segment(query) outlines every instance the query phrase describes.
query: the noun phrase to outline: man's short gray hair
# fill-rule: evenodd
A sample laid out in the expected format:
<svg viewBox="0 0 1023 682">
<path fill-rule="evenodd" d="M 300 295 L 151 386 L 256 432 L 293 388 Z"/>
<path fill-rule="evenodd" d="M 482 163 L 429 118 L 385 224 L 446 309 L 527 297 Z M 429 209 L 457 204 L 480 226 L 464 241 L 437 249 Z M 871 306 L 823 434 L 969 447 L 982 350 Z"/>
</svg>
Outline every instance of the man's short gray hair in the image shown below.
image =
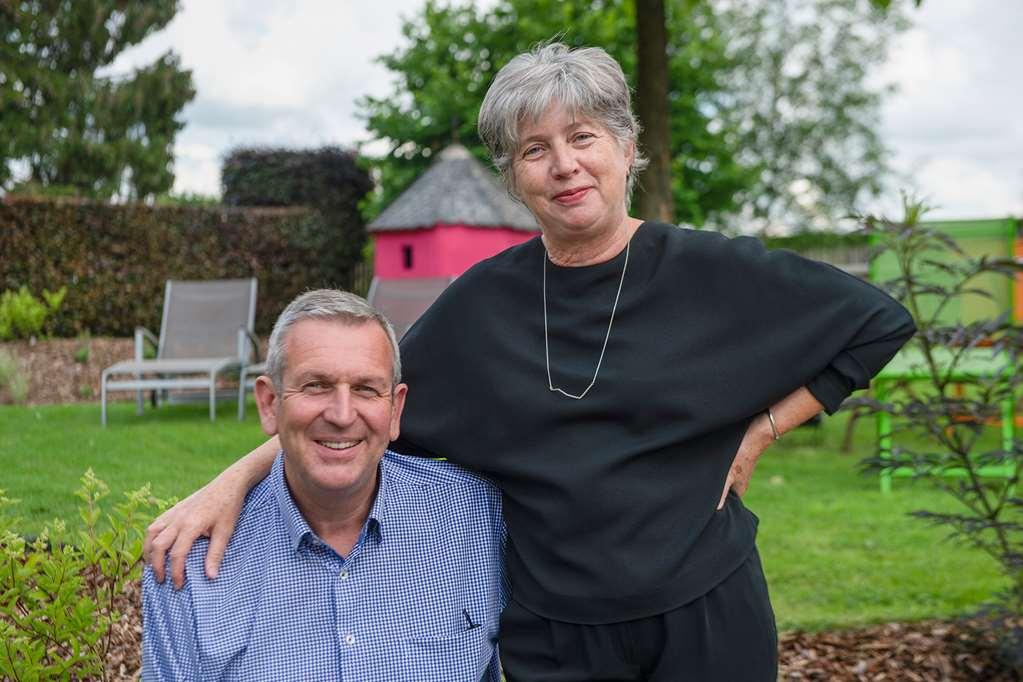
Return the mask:
<svg viewBox="0 0 1023 682">
<path fill-rule="evenodd" d="M 609 130 L 623 148 L 631 142 L 636 152 L 627 179 L 626 202 L 631 195 L 637 176 L 648 164 L 648 160 L 638 148 L 640 126 L 632 112 L 629 88 L 620 65 L 603 49 L 594 47 L 571 49 L 560 43 L 541 44 L 529 52 L 518 55 L 500 70 L 486 93 L 478 118 L 478 133 L 489 149 L 493 162 L 502 175 L 509 190 L 515 194 L 512 165 L 519 142 L 519 124 L 526 119 L 537 121 L 552 104 L 557 103 L 573 113 L 593 119 Z"/>
<path fill-rule="evenodd" d="M 283 378 L 288 330 L 303 319 L 319 319 L 336 320 L 345 323 L 377 322 L 385 333 L 392 349 L 392 387 L 401 382 L 401 370 L 400 353 L 397 338 L 390 322 L 364 299 L 352 293 L 334 289 L 320 289 L 306 292 L 295 298 L 279 316 L 271 333 L 267 355 L 267 374 L 272 380 L 275 389 L 279 394 L 283 388 Z"/>
</svg>

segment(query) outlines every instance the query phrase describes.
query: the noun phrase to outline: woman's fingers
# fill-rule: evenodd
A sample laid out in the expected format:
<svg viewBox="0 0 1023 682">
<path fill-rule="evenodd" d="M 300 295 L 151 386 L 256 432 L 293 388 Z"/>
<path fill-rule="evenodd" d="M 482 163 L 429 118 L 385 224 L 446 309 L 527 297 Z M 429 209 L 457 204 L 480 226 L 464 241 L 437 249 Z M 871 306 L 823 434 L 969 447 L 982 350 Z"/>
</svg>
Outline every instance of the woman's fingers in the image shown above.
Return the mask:
<svg viewBox="0 0 1023 682">
<path fill-rule="evenodd" d="M 237 515 L 225 514 L 213 528 L 210 537 L 210 542 L 205 561 L 205 571 L 208 578 L 212 580 L 216 578 L 228 544 L 233 532 Z"/>
<path fill-rule="evenodd" d="M 143 547 L 143 559 L 153 568 L 154 576 L 158 582 L 163 582 L 165 578 L 165 564 L 168 551 L 173 547 L 179 532 L 179 526 L 173 521 L 172 509 L 154 520 L 147 529 Z"/>
<path fill-rule="evenodd" d="M 147 527 L 144 539 L 142 556 L 145 563 L 152 564 L 152 555 L 154 550 L 153 543 L 157 536 L 165 529 L 166 525 L 163 520 L 163 515 L 158 517 Z M 162 582 L 162 567 L 160 571 L 156 571 L 158 579 Z"/>
<path fill-rule="evenodd" d="M 728 491 L 732 487 L 733 481 L 733 476 L 731 470 L 726 479 L 724 487 L 721 494 L 719 502 L 717 506 L 717 510 L 723 509 L 725 503 L 727 498 Z"/>
<path fill-rule="evenodd" d="M 171 570 L 171 579 L 176 589 L 182 589 L 186 578 L 186 561 L 196 538 L 208 536 L 207 529 L 197 525 L 188 525 L 183 527 L 177 533 L 169 550 Z"/>
</svg>

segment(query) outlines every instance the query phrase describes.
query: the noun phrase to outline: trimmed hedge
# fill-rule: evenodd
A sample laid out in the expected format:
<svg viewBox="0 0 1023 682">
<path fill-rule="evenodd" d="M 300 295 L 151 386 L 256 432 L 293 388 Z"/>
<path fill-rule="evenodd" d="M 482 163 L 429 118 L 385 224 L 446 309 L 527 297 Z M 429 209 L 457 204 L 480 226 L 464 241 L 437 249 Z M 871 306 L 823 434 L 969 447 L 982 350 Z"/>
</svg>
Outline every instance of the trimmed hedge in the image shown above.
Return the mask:
<svg viewBox="0 0 1023 682">
<path fill-rule="evenodd" d="M 7 196 L 0 206 L 0 290 L 16 290 L 25 285 L 34 293 L 67 287 L 67 294 L 53 327 L 57 336 L 73 336 L 85 332 L 95 335 L 129 336 L 137 324 L 159 331 L 165 280 L 170 279 L 212 279 L 256 276 L 259 282 L 256 327 L 259 334 L 267 334 L 280 311 L 297 294 L 309 288 L 328 286 L 349 287 L 355 263 L 342 256 L 351 249 L 338 247 L 338 239 L 319 211 L 306 208 L 236 208 L 187 206 L 157 207 L 139 204 L 115 205 L 69 200 L 42 200 Z"/>
<path fill-rule="evenodd" d="M 763 239 L 766 246 L 771 249 L 780 248 L 788 249 L 798 252 L 819 249 L 832 249 L 851 248 L 869 246 L 869 236 L 861 231 L 842 233 L 827 231 L 807 231 L 785 236 L 779 236 L 767 237 Z"/>
<path fill-rule="evenodd" d="M 365 226 L 358 207 L 360 202 L 374 186 L 370 176 L 359 164 L 356 154 L 335 145 L 315 149 L 294 149 L 271 147 L 236 148 L 228 154 L 222 165 L 223 203 L 229 206 L 259 207 L 309 207 L 318 211 L 335 239 L 321 246 L 331 251 L 323 256 L 339 263 L 355 264 L 360 261 L 366 239 Z"/>
</svg>

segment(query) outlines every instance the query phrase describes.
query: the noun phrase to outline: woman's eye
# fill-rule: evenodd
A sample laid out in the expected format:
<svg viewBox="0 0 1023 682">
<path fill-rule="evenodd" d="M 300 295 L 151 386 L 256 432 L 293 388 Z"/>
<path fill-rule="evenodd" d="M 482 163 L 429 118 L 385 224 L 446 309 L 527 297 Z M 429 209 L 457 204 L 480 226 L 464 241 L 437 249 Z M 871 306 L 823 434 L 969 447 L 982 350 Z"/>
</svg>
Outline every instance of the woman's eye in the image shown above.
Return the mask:
<svg viewBox="0 0 1023 682">
<path fill-rule="evenodd" d="M 524 150 L 523 155 L 525 157 L 534 157 L 542 152 L 542 147 L 539 145 L 531 145 Z"/>
<path fill-rule="evenodd" d="M 592 133 L 586 132 L 578 132 L 573 138 L 573 142 L 587 142 L 591 140 L 595 137 Z"/>
</svg>

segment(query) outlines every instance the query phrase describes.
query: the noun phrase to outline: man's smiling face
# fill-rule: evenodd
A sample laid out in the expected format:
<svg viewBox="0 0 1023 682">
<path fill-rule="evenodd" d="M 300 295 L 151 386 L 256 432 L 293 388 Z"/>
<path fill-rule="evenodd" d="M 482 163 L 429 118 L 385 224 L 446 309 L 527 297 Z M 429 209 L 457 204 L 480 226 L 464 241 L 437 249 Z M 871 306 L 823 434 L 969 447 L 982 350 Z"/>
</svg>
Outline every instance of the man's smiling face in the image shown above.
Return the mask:
<svg viewBox="0 0 1023 682">
<path fill-rule="evenodd" d="M 281 391 L 276 393 L 268 377 L 259 377 L 256 392 L 264 432 L 279 435 L 285 454 L 286 477 L 293 493 L 339 493 L 345 496 L 371 494 L 375 489 L 378 464 L 389 442 L 397 437 L 406 389 L 405 385 L 392 386 L 392 350 L 387 336 L 376 321 L 355 322 L 333 319 L 302 319 L 289 329 L 284 340 L 285 359 Z"/>
</svg>

